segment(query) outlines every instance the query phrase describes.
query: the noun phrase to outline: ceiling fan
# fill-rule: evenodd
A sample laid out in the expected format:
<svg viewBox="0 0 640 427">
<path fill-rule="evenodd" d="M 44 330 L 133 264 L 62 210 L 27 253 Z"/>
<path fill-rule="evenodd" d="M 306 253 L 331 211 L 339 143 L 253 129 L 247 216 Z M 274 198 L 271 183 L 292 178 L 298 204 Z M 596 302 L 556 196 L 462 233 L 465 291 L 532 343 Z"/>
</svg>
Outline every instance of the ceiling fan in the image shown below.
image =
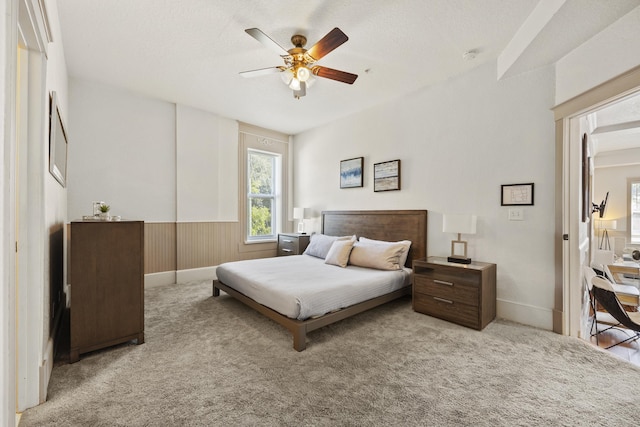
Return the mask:
<svg viewBox="0 0 640 427">
<path fill-rule="evenodd" d="M 283 58 L 285 65 L 242 72 L 239 74 L 245 77 L 252 77 L 275 73 L 281 73 L 282 80 L 293 90 L 293 94 L 296 99 L 306 95 L 306 90 L 313 82 L 313 76 L 322 77 L 349 84 L 353 84 L 358 76 L 354 74 L 317 65 L 314 64 L 320 59 L 347 41 L 348 37 L 340 29 L 336 27 L 327 34 L 308 50 L 304 48 L 307 41 L 305 36 L 297 34 L 291 37 L 293 48 L 286 50 L 263 32 L 257 28 L 246 29 L 245 32 L 270 49 L 276 52 Z"/>
</svg>

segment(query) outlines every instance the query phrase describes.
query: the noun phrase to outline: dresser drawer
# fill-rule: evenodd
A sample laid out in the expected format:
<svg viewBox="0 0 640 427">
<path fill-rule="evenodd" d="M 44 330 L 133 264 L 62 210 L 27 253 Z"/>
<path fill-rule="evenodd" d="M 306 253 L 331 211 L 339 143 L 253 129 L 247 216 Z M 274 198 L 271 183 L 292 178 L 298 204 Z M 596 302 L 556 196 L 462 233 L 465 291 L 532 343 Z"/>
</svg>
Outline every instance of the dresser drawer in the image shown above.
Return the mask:
<svg viewBox="0 0 640 427">
<path fill-rule="evenodd" d="M 412 265 L 414 273 L 413 278 L 412 306 L 415 311 L 480 330 L 493 320 L 496 315 L 496 264 L 473 261 L 469 264 L 456 264 L 443 257 L 429 257 L 424 260 L 414 260 Z"/>
<path fill-rule="evenodd" d="M 280 234 L 279 233 L 278 238 L 277 255 L 279 256 L 298 255 L 302 254 L 308 245 L 310 240 L 310 235 Z"/>
<path fill-rule="evenodd" d="M 278 235 L 278 255 L 280 256 L 287 255 L 291 255 L 298 254 L 299 248 L 299 239 L 295 237 L 283 235 Z"/>
<path fill-rule="evenodd" d="M 414 294 L 413 299 L 413 309 L 418 312 L 473 328 L 480 329 L 478 307 L 435 296 L 422 294 Z"/>
<path fill-rule="evenodd" d="M 414 286 L 413 290 L 414 294 L 421 294 L 438 297 L 466 304 L 472 306 L 478 306 L 478 295 L 479 289 L 477 285 L 470 285 L 453 278 L 448 277 L 447 280 L 438 279 L 422 275 L 414 276 Z"/>
<path fill-rule="evenodd" d="M 426 268 L 419 270 L 419 275 L 423 277 L 446 282 L 452 282 L 458 284 L 478 287 L 480 285 L 481 277 L 480 275 L 473 271 L 469 272 L 460 268 L 448 269 L 434 269 Z"/>
</svg>

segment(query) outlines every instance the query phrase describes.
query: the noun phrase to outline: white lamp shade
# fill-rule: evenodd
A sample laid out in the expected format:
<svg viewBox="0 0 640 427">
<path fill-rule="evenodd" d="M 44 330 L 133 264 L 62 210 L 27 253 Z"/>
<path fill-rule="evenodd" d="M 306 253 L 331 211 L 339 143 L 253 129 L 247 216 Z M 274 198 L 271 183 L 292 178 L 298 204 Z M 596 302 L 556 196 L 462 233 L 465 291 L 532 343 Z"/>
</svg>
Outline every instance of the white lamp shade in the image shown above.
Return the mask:
<svg viewBox="0 0 640 427">
<path fill-rule="evenodd" d="M 295 207 L 293 209 L 293 218 L 296 219 L 303 219 L 305 218 L 304 213 L 305 215 L 305 208 Z"/>
<path fill-rule="evenodd" d="M 600 228 L 602 229 L 615 230 L 617 227 L 617 221 L 615 220 L 601 220 L 600 223 Z"/>
<path fill-rule="evenodd" d="M 443 214 L 443 232 L 457 233 L 464 234 L 475 234 L 476 232 L 477 215 L 459 214 Z"/>
</svg>

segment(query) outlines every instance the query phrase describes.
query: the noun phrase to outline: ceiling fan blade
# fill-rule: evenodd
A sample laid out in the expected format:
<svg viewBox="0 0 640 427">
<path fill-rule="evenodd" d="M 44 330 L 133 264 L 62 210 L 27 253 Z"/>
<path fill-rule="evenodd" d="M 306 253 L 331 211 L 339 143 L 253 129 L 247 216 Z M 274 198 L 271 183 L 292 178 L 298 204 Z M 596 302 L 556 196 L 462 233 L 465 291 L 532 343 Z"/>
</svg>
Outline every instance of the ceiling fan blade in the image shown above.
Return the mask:
<svg viewBox="0 0 640 427">
<path fill-rule="evenodd" d="M 347 41 L 348 37 L 340 29 L 336 27 L 327 34 L 306 52 L 306 55 L 308 55 L 316 61 L 320 59 Z"/>
<path fill-rule="evenodd" d="M 353 84 L 358 76 L 358 75 L 342 71 L 320 66 L 315 66 L 312 70 L 313 74 L 322 77 L 330 79 L 349 84 Z"/>
<path fill-rule="evenodd" d="M 241 72 L 239 74 L 244 77 L 247 78 L 261 76 L 265 75 L 278 73 L 282 72 L 285 67 L 279 66 L 275 66 L 277 67 L 272 67 L 266 68 L 247 71 Z"/>
<path fill-rule="evenodd" d="M 281 56 L 285 56 L 289 55 L 288 51 L 286 50 L 276 42 L 259 29 L 257 28 L 251 28 L 244 31 L 261 43 L 266 47 L 272 50 Z"/>
</svg>

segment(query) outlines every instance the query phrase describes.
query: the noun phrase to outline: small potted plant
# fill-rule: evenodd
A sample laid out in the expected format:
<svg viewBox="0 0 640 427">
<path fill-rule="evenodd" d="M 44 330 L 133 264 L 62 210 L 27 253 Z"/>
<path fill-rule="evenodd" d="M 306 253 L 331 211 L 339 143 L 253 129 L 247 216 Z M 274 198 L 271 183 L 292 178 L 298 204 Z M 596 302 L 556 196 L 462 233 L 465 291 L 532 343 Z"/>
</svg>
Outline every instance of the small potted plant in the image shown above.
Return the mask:
<svg viewBox="0 0 640 427">
<path fill-rule="evenodd" d="M 104 203 L 103 203 L 99 205 L 100 217 L 101 219 L 105 219 L 105 220 L 109 219 L 109 214 L 110 206 Z"/>
</svg>

